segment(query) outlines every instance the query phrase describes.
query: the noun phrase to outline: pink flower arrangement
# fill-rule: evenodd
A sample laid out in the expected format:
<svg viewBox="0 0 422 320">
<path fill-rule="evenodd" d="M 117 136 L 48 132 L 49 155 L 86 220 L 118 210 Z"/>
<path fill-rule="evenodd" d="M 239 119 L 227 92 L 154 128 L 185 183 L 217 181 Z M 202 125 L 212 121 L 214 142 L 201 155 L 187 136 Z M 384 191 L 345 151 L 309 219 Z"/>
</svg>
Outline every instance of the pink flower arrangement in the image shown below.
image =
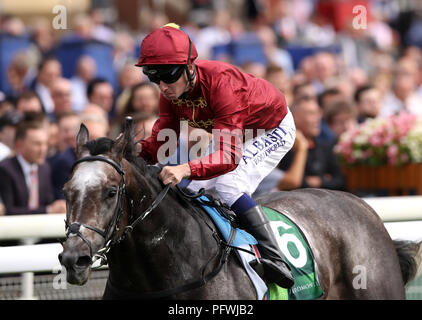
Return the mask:
<svg viewBox="0 0 422 320">
<path fill-rule="evenodd" d="M 422 162 L 422 119 L 418 118 L 415 114 L 405 113 L 385 118 L 368 119 L 358 126 L 342 134 L 334 150 L 338 155 L 343 163 L 349 165 L 356 165 L 360 164 L 367 165 L 376 166 L 388 164 L 391 165 L 400 165 L 412 162 Z"/>
</svg>

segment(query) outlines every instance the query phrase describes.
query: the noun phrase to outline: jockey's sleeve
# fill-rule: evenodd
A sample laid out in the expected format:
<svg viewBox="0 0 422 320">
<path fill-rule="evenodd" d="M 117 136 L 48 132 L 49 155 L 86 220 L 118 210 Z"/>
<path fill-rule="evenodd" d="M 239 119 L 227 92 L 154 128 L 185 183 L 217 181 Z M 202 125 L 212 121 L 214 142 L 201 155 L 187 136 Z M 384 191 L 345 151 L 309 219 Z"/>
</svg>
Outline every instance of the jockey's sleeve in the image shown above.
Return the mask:
<svg viewBox="0 0 422 320">
<path fill-rule="evenodd" d="M 242 157 L 243 133 L 245 120 L 248 115 L 248 107 L 241 104 L 236 93 L 232 88 L 229 81 L 225 77 L 220 80 L 218 84 L 211 92 L 211 100 L 210 102 L 213 107 L 215 114 L 213 130 L 214 152 L 202 158 L 193 160 L 189 162 L 191 173 L 191 179 L 196 180 L 204 180 L 213 178 L 234 170 Z"/>
<path fill-rule="evenodd" d="M 173 113 L 170 106 L 169 102 L 161 96 L 160 101 L 159 117 L 154 124 L 152 129 L 152 133 L 150 137 L 146 139 L 141 141 L 142 148 L 139 156 L 143 158 L 147 163 L 152 164 L 159 162 L 158 155 L 158 151 L 161 146 L 168 141 L 168 139 L 176 138 L 174 142 L 176 145 L 177 143 L 180 131 L 179 121 Z M 158 135 L 162 129 L 170 129 L 168 133 L 164 130 L 161 135 L 169 137 L 162 141 L 158 141 Z M 176 135 L 175 137 L 174 132 Z"/>
</svg>

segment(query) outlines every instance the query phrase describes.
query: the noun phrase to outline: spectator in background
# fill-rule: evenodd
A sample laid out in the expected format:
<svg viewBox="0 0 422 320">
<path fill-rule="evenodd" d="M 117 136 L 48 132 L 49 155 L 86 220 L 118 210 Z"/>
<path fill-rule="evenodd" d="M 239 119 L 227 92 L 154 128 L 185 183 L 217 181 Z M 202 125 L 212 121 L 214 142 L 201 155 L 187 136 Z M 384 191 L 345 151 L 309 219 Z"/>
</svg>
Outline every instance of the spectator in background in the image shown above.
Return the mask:
<svg viewBox="0 0 422 320">
<path fill-rule="evenodd" d="M 54 123 L 57 127 L 57 132 L 55 150 L 50 150 L 49 156 L 47 159 L 52 168 L 55 162 L 61 154 L 71 147 L 75 147 L 76 135 L 79 128 L 80 121 L 79 116 L 75 113 L 71 112 L 67 112 L 59 115 Z M 52 125 L 50 122 L 50 129 Z"/>
<path fill-rule="evenodd" d="M 195 38 L 195 43 L 198 53 L 199 59 L 211 59 L 213 47 L 221 45 L 228 45 L 231 40 L 231 36 L 229 30 L 229 25 L 231 17 L 229 13 L 225 10 L 219 10 L 214 13 L 212 20 L 212 24 L 203 28 L 199 30 Z"/>
<path fill-rule="evenodd" d="M 51 87 L 51 96 L 54 104 L 54 108 L 52 113 L 48 113 L 50 120 L 54 120 L 63 113 L 67 113 L 72 111 L 71 90 L 71 83 L 69 79 L 63 78 L 58 78 Z"/>
<path fill-rule="evenodd" d="M 89 15 L 90 19 L 92 22 L 92 38 L 99 41 L 106 42 L 104 43 L 112 44 L 113 40 L 114 40 L 115 34 L 114 30 L 109 27 L 108 28 L 105 24 L 105 18 L 103 10 L 99 8 L 91 8 L 89 11 Z"/>
<path fill-rule="evenodd" d="M 337 138 L 335 134 L 326 122 L 325 113 L 329 105 L 337 101 L 341 100 L 345 98 L 342 92 L 337 88 L 333 87 L 325 90 L 319 95 L 317 100 L 322 114 L 321 124 L 321 128 L 319 138 L 327 143 L 334 144 Z"/>
<path fill-rule="evenodd" d="M 26 91 L 24 92 L 18 96 L 16 103 L 16 110 L 20 115 L 24 116 L 25 114 L 32 113 L 43 113 L 42 103 L 37 93 L 33 91 Z"/>
<path fill-rule="evenodd" d="M 336 101 L 345 99 L 345 97 L 342 92 L 337 88 L 333 87 L 331 88 L 325 89 L 322 93 L 318 95 L 318 104 L 320 107 L 323 114 L 324 114 L 328 106 L 329 105 Z"/>
<path fill-rule="evenodd" d="M 266 67 L 263 63 L 256 61 L 249 61 L 251 62 L 246 62 L 240 66 L 240 68 L 243 72 L 248 73 L 260 78 L 265 78 L 266 71 Z"/>
<path fill-rule="evenodd" d="M 355 89 L 357 88 L 368 84 L 369 81 L 367 71 L 366 73 L 363 69 L 355 67 L 357 68 L 352 68 L 348 71 L 346 80 L 347 79 L 349 83 L 354 89 L 353 91 L 357 90 Z M 352 92 L 351 97 L 354 96 Z"/>
<path fill-rule="evenodd" d="M 101 122 L 106 128 L 107 135 L 108 135 L 110 128 L 109 122 L 107 114 L 104 109 L 95 104 L 91 104 L 93 103 L 87 105 L 79 115 L 82 122 L 82 119 L 86 120 L 87 119 L 93 119 L 93 120 Z"/>
<path fill-rule="evenodd" d="M 54 112 L 54 103 L 51 96 L 51 89 L 56 80 L 62 76 L 62 70 L 60 62 L 54 57 L 49 57 L 42 60 L 38 67 L 38 73 L 35 80 L 32 85 L 31 88 L 37 93 L 41 100 L 44 112 L 50 114 Z"/>
<path fill-rule="evenodd" d="M 57 122 L 59 131 L 58 138 L 58 152 L 62 152 L 71 147 L 75 147 L 76 137 L 80 124 L 80 117 L 76 113 L 72 112 L 67 112 L 61 114 L 58 118 Z"/>
<path fill-rule="evenodd" d="M 21 18 L 11 15 L 10 15 L 5 17 L 5 18 L 2 22 L 1 28 L 4 33 L 14 36 L 18 37 L 24 35 L 26 31 L 26 28 L 24 23 Z"/>
<path fill-rule="evenodd" d="M 281 67 L 274 65 L 269 65 L 266 70 L 265 79 L 271 83 L 283 93 L 286 99 L 287 105 L 290 105 L 291 101 L 293 100 L 292 95 L 291 83 L 289 77 L 285 71 Z"/>
<path fill-rule="evenodd" d="M 327 52 L 319 52 L 315 55 L 313 60 L 315 64 L 314 66 L 315 70 L 315 77 L 313 83 L 316 89 L 319 95 L 324 89 L 327 83 L 337 76 L 338 72 L 338 69 L 335 55 L 331 53 Z"/>
<path fill-rule="evenodd" d="M 6 94 L 8 99 L 14 102 L 20 94 L 22 94 L 27 88 L 27 78 L 30 68 L 30 64 L 27 52 L 22 51 L 14 55 L 7 69 L 7 78 L 10 88 Z"/>
<path fill-rule="evenodd" d="M 393 87 L 391 91 L 387 93 L 382 104 L 383 106 L 380 113 L 381 116 L 387 116 L 399 113 L 402 111 L 406 111 L 418 115 L 422 115 L 422 98 L 418 95 L 417 90 L 419 65 L 414 61 L 407 58 L 402 58 L 396 66 L 393 82 Z"/>
<path fill-rule="evenodd" d="M 149 82 L 143 82 L 132 87 L 131 94 L 130 98 L 123 111 L 123 115 L 132 115 L 136 113 L 141 112 L 149 114 L 158 116 L 158 112 L 160 95 L 158 87 L 154 84 Z"/>
<path fill-rule="evenodd" d="M 258 30 L 257 34 L 262 43 L 264 47 L 264 51 L 269 63 L 277 66 L 283 69 L 289 76 L 293 75 L 294 71 L 292 58 L 289 53 L 285 50 L 277 46 L 277 39 L 275 33 L 271 27 L 267 26 L 261 26 Z"/>
<path fill-rule="evenodd" d="M 336 39 L 336 34 L 334 29 L 328 22 L 325 16 L 316 12 L 310 17 L 309 21 L 307 21 L 300 27 L 301 35 L 301 41 L 306 44 L 312 46 L 319 46 L 323 47 L 333 45 Z"/>
<path fill-rule="evenodd" d="M 75 75 L 71 79 L 72 105 L 72 110 L 79 113 L 88 102 L 87 95 L 87 87 L 89 82 L 95 78 L 97 72 L 97 68 L 95 60 L 91 57 L 87 55 L 84 55 L 79 58 L 77 63 Z"/>
<path fill-rule="evenodd" d="M 301 61 L 299 65 L 299 70 L 297 70 L 296 75 L 296 76 L 300 75 L 300 78 L 303 78 L 303 80 L 299 82 L 310 82 L 312 83 L 316 77 L 315 58 L 315 56 L 305 56 Z M 317 88 L 314 89 L 317 90 Z"/>
<path fill-rule="evenodd" d="M 15 110 L 15 106 L 14 105 L 10 100 L 6 99 L 6 96 L 0 90 L 0 117 L 7 113 Z"/>
<path fill-rule="evenodd" d="M 84 123 L 88 128 L 91 127 L 93 131 L 91 135 L 90 131 L 90 140 L 96 139 L 96 138 L 109 136 L 110 126 L 107 114 L 104 109 L 95 104 L 88 104 L 83 110 L 80 114 L 80 121 Z"/>
<path fill-rule="evenodd" d="M 349 77 L 345 76 L 338 76 L 340 77 L 333 78 L 332 77 L 331 82 L 326 85 L 323 92 L 327 90 L 335 90 L 339 92 L 339 95 L 341 95 L 343 99 L 353 100 L 353 94 L 355 90 L 355 87 L 353 83 Z"/>
<path fill-rule="evenodd" d="M 93 22 L 87 14 L 82 12 L 75 14 L 73 17 L 73 24 L 74 36 L 76 36 L 76 38 L 81 38 L 87 40 L 93 39 L 92 38 L 93 29 L 94 27 Z"/>
<path fill-rule="evenodd" d="M 12 111 L 7 113 L 0 117 L 0 161 L 6 158 L 10 157 L 14 155 L 14 144 L 16 129 L 16 127 L 20 119 L 20 115 Z"/>
<path fill-rule="evenodd" d="M 304 82 L 300 82 L 293 86 L 293 91 L 292 89 L 293 96 L 293 100 L 296 100 L 301 98 L 304 97 L 316 98 L 317 97 L 317 93 L 315 88 L 314 87 L 311 82 L 305 81 Z"/>
<path fill-rule="evenodd" d="M 357 125 L 357 111 L 355 106 L 348 100 L 338 100 L 328 105 L 324 115 L 326 122 L 336 137 L 337 142 L 341 134 L 353 128 Z"/>
<path fill-rule="evenodd" d="M 76 159 L 76 137 L 81 123 L 80 118 L 76 113 L 70 112 L 59 115 L 58 119 L 59 135 L 58 149 L 59 151 L 55 156 L 48 159 L 52 169 L 52 182 L 54 193 L 56 199 L 65 199 L 62 190 L 64 185 L 67 181 L 71 172 L 72 165 Z"/>
<path fill-rule="evenodd" d="M 49 123 L 48 130 L 48 145 L 47 160 L 51 157 L 58 153 L 58 147 L 59 137 L 58 139 L 59 131 L 57 121 L 54 121 Z"/>
<path fill-rule="evenodd" d="M 89 134 L 89 140 L 94 140 L 103 137 L 107 137 L 109 132 L 109 125 L 107 119 L 99 114 L 87 114 L 87 113 L 81 115 L 81 122 L 88 128 Z"/>
<path fill-rule="evenodd" d="M 103 117 L 107 117 L 107 113 L 104 109 L 97 105 L 93 103 L 88 103 L 82 110 L 80 114 L 80 115 L 89 114 L 97 114 Z"/>
<path fill-rule="evenodd" d="M 107 113 L 102 108 L 95 104 L 88 104 L 79 115 L 81 120 L 83 118 L 84 120 L 89 119 L 102 122 L 107 129 L 106 132 L 107 132 L 106 136 L 109 136 L 110 130 L 110 122 L 109 122 Z"/>
<path fill-rule="evenodd" d="M 99 106 L 110 116 L 112 111 L 114 99 L 114 92 L 113 88 L 110 83 L 105 80 L 100 78 L 96 78 L 91 81 L 88 85 L 87 90 L 87 95 L 89 103 L 95 104 Z"/>
<path fill-rule="evenodd" d="M 158 116 L 158 112 L 160 95 L 158 87 L 154 83 L 148 82 L 142 82 L 132 87 L 129 91 L 129 96 L 125 104 L 116 109 L 117 114 L 114 120 L 111 124 L 110 135 L 112 137 L 117 137 L 122 132 L 126 116 L 132 116 L 133 118 L 138 115 L 141 120 L 154 123 Z"/>
<path fill-rule="evenodd" d="M 48 133 L 44 119 L 39 117 L 30 120 L 24 119 L 18 124 L 15 141 L 16 155 L 15 157 L 3 160 L 0 164 L 0 195 L 6 208 L 6 215 L 22 214 L 45 213 L 64 213 L 66 209 L 64 200 L 60 200 L 54 201 L 54 196 L 51 181 L 51 175 L 50 166 L 45 161 L 47 153 L 48 143 Z"/>
<path fill-rule="evenodd" d="M 293 4 L 292 2 L 284 0 L 279 1 L 273 3 L 277 3 L 273 13 L 276 15 L 274 24 L 274 28 L 277 35 L 280 40 L 284 44 L 295 41 L 298 36 L 300 27 L 294 17 Z"/>
<path fill-rule="evenodd" d="M 54 35 L 51 22 L 47 17 L 37 17 L 31 21 L 31 37 L 38 51 L 38 53 L 41 57 L 45 57 L 49 55 L 53 49 L 54 43 Z"/>
<path fill-rule="evenodd" d="M 140 73 L 138 69 L 134 66 L 136 63 L 136 61 L 133 61 L 123 66 L 119 74 L 119 86 L 120 92 L 122 92 L 129 89 L 138 84 L 148 80 L 146 76 L 142 73 Z"/>
<path fill-rule="evenodd" d="M 296 189 L 301 187 L 304 179 L 309 143 L 307 139 L 300 130 L 296 130 L 296 137 L 294 145 L 292 148 L 294 155 L 291 164 L 287 170 L 283 172 L 283 174 L 277 186 L 277 190 L 291 190 Z"/>
<path fill-rule="evenodd" d="M 293 103 L 290 108 L 293 114 L 297 130 L 301 131 L 309 143 L 305 169 L 301 187 L 308 187 L 334 189 L 344 190 L 345 186 L 344 177 L 342 173 L 333 150 L 333 146 L 324 142 L 318 138 L 321 130 L 321 111 L 315 98 L 303 97 Z M 285 172 L 289 170 L 295 157 L 295 150 L 290 150 L 277 167 Z"/>
<path fill-rule="evenodd" d="M 136 47 L 133 36 L 131 36 L 128 32 L 124 31 L 117 31 L 114 38 L 113 49 L 113 67 L 119 74 L 123 67 L 132 61 L 134 57 L 134 51 Z"/>
<path fill-rule="evenodd" d="M 135 66 L 133 66 L 137 63 L 133 61 L 129 64 L 125 65 L 122 69 L 119 75 L 119 92 L 116 99 L 115 114 L 118 116 L 122 114 L 122 111 L 127 103 L 131 95 L 131 89 L 135 86 L 143 82 L 147 82 L 148 80 L 144 74 L 139 72 Z"/>
<path fill-rule="evenodd" d="M 375 87 L 371 85 L 365 85 L 358 88 L 355 92 L 354 97 L 354 101 L 355 101 L 358 114 L 357 119 L 358 123 L 363 123 L 366 119 L 371 118 L 375 118 L 379 116 L 382 105 L 381 104 L 381 94 L 379 90 Z"/>
<path fill-rule="evenodd" d="M 37 47 L 41 56 L 44 57 L 48 56 L 52 50 L 54 45 L 54 35 L 50 20 L 45 17 L 36 17 L 31 24 L 31 36 L 33 41 Z"/>
</svg>

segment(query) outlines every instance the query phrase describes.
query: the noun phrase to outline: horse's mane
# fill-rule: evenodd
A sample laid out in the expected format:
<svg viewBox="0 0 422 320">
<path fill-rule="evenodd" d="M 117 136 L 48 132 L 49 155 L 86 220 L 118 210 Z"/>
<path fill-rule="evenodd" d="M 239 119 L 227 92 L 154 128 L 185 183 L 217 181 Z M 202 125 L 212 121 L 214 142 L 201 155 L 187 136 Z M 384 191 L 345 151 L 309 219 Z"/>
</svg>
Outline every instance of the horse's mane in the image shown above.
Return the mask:
<svg viewBox="0 0 422 320">
<path fill-rule="evenodd" d="M 143 175 L 147 175 L 156 176 L 157 172 L 156 168 L 149 166 L 143 158 L 137 156 L 135 147 L 135 143 L 132 138 L 127 144 L 125 148 L 125 152 L 123 156 L 128 162 L 135 166 L 136 169 Z M 103 137 L 97 139 L 89 141 L 84 145 L 89 151 L 90 155 L 94 156 L 97 155 L 111 153 L 114 145 L 115 141 L 109 138 Z"/>
</svg>

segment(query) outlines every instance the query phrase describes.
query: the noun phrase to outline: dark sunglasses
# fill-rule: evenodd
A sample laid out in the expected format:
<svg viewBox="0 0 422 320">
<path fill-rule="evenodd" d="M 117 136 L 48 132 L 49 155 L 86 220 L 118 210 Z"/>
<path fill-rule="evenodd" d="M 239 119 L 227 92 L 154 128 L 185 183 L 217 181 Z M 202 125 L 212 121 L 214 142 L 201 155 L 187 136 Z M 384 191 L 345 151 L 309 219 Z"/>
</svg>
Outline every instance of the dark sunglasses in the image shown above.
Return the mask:
<svg viewBox="0 0 422 320">
<path fill-rule="evenodd" d="M 143 66 L 143 73 L 148 77 L 150 81 L 159 85 L 161 80 L 162 81 L 167 84 L 175 83 L 181 76 L 185 68 L 185 65 L 170 65 L 160 66 L 154 65 L 156 66 Z"/>
</svg>

